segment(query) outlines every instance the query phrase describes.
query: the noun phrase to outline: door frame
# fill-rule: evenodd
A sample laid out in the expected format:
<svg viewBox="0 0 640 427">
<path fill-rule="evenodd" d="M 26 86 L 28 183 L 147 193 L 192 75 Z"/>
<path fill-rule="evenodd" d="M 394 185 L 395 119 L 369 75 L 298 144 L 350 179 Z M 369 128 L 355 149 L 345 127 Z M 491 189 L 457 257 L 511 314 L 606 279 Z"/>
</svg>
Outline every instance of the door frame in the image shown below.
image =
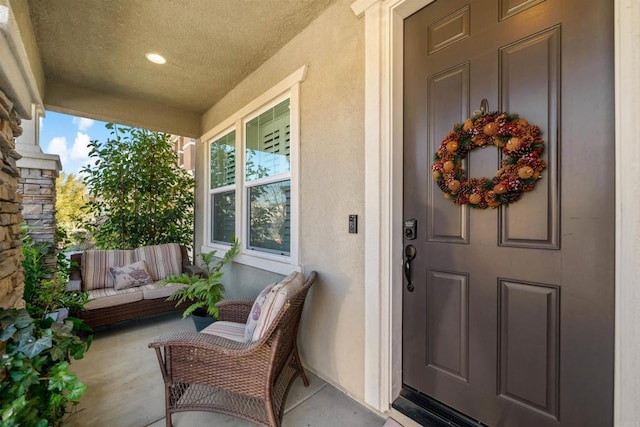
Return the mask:
<svg viewBox="0 0 640 427">
<path fill-rule="evenodd" d="M 366 404 L 382 412 L 389 412 L 391 403 L 398 395 L 402 385 L 401 323 L 402 313 L 402 280 L 400 267 L 402 260 L 402 220 L 403 98 L 403 20 L 435 0 L 356 0 L 351 6 L 353 13 L 365 19 L 365 210 L 367 214 L 365 232 L 365 364 L 364 400 Z M 640 133 L 640 106 L 636 103 L 640 95 L 640 82 L 635 78 L 640 72 L 640 47 L 635 43 L 640 37 L 640 29 L 636 24 L 640 18 L 640 2 L 633 0 L 613 0 L 615 17 L 615 134 L 616 165 L 622 165 L 622 159 L 633 162 L 633 167 L 616 167 L 616 221 L 614 423 L 618 427 L 636 427 L 640 416 L 640 409 L 636 404 L 640 399 L 640 338 L 635 325 L 640 325 L 640 291 L 636 286 L 640 273 L 640 247 L 634 240 L 640 235 L 640 200 L 633 182 L 640 182 L 640 146 L 635 141 Z"/>
</svg>

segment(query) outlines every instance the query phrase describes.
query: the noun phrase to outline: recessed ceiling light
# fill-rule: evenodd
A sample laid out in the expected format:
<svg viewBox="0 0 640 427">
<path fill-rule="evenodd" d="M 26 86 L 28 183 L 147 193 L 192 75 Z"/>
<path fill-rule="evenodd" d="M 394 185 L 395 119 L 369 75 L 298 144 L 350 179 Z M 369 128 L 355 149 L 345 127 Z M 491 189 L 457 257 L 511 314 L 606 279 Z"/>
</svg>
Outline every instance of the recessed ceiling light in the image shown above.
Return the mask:
<svg viewBox="0 0 640 427">
<path fill-rule="evenodd" d="M 167 62 L 165 58 L 161 55 L 157 53 L 149 52 L 145 54 L 145 57 L 150 61 L 157 64 L 164 64 Z"/>
</svg>

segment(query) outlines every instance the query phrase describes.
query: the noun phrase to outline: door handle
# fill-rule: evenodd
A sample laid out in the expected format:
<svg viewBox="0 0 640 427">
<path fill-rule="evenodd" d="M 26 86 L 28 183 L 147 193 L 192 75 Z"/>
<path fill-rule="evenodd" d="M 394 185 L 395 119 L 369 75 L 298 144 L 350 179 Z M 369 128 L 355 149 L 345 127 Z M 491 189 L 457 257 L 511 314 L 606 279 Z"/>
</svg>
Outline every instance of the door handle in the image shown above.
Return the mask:
<svg viewBox="0 0 640 427">
<path fill-rule="evenodd" d="M 415 246 L 411 245 L 406 245 L 405 249 L 404 272 L 407 283 L 407 289 L 410 293 L 414 291 L 414 285 L 411 278 L 411 263 L 416 255 L 416 250 Z"/>
</svg>

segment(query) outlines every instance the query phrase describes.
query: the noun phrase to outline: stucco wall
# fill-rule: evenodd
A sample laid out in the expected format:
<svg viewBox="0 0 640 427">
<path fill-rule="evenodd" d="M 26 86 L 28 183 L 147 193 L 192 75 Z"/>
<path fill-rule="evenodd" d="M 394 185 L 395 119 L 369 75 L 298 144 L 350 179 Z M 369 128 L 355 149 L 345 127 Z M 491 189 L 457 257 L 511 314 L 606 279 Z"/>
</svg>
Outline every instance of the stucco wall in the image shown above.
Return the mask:
<svg viewBox="0 0 640 427">
<path fill-rule="evenodd" d="M 306 78 L 300 87 L 300 252 L 303 272 L 318 271 L 320 279 L 308 298 L 300 332 L 300 344 L 303 362 L 322 377 L 362 401 L 364 393 L 364 215 L 364 21 L 357 18 L 350 9 L 351 0 L 339 0 L 300 34 L 208 111 L 203 117 L 203 132 L 208 131 L 303 65 L 309 66 Z M 203 244 L 204 208 L 203 189 L 198 188 L 196 248 Z M 205 144 L 199 144 L 197 173 L 199 185 L 206 185 Z M 347 234 L 348 214 L 359 214 L 359 234 Z"/>
<path fill-rule="evenodd" d="M 23 0 L 7 0 L 12 10 L 19 28 L 21 38 L 29 63 L 30 70 L 34 78 L 40 95 L 44 94 L 45 86 L 45 78 L 39 51 L 31 22 L 28 2 Z"/>
<path fill-rule="evenodd" d="M 111 122 L 121 123 L 132 126 L 190 137 L 197 137 L 200 129 L 199 114 L 174 108 L 155 102 L 131 98 L 102 92 L 88 88 L 80 87 L 63 81 L 48 80 L 44 99 L 44 103 L 47 110 L 53 111 Z"/>
</svg>

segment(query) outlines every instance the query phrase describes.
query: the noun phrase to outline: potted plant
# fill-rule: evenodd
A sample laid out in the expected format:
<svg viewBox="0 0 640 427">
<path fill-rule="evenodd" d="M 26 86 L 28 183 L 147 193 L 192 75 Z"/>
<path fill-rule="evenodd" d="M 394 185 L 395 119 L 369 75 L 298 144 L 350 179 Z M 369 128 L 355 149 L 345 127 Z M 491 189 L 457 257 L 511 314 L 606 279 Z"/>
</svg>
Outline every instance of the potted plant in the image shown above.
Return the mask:
<svg viewBox="0 0 640 427">
<path fill-rule="evenodd" d="M 188 285 L 173 293 L 168 299 L 177 301 L 176 305 L 186 302 L 192 303 L 183 311 L 183 318 L 191 315 L 198 332 L 216 320 L 218 315 L 217 303 L 222 300 L 225 290 L 221 280 L 223 276 L 222 267 L 231 262 L 239 252 L 239 241 L 234 238 L 234 244 L 221 259 L 215 259 L 216 251 L 200 254 L 203 262 L 204 271 L 200 276 L 183 274 L 178 276 L 169 276 L 161 282 L 165 284 L 174 283 L 180 283 Z"/>
</svg>

